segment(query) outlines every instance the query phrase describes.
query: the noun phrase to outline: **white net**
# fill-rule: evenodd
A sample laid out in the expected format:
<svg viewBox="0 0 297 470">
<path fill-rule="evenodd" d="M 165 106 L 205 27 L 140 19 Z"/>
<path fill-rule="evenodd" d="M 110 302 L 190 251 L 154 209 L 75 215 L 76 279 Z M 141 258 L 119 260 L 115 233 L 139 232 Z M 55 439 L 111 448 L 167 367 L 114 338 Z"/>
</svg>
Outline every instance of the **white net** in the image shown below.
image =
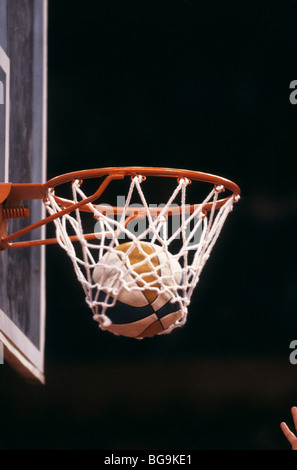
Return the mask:
<svg viewBox="0 0 297 470">
<path fill-rule="evenodd" d="M 124 204 L 116 214 L 106 210 L 106 206 L 87 203 L 88 212 L 83 212 L 78 209 L 59 215 L 63 208 L 55 196 L 54 188 L 49 191 L 46 207 L 50 215 L 56 214 L 55 224 L 58 243 L 66 252 L 72 261 L 76 275 L 84 290 L 86 301 L 101 329 L 108 329 L 117 334 L 121 334 L 121 328 L 113 331 L 111 327 L 118 319 L 111 314 L 117 303 L 132 305 L 142 311 L 141 298 L 145 297 L 158 316 L 158 307 L 165 303 L 173 308 L 167 310 L 169 320 L 163 322 L 163 327 L 157 334 L 167 333 L 186 322 L 189 304 L 203 268 L 207 260 L 236 199 L 233 195 L 225 199 L 223 204 L 218 204 L 220 193 L 225 190 L 223 186 L 214 186 L 209 193 L 200 204 L 192 205 L 190 211 L 187 202 L 187 191 L 190 181 L 185 178 L 180 178 L 168 201 L 157 208 L 152 209 L 147 202 L 142 186 L 144 178 L 135 175 L 132 179 Z M 79 180 L 71 182 L 73 203 L 88 199 Z M 92 236 L 88 236 L 84 229 L 86 217 L 90 216 L 94 224 Z M 132 218 L 136 210 L 132 203 L 135 193 L 140 202 L 138 214 L 142 217 Z M 179 312 L 178 316 L 172 314 L 173 310 Z M 179 208 L 175 213 L 173 207 Z"/>
</svg>

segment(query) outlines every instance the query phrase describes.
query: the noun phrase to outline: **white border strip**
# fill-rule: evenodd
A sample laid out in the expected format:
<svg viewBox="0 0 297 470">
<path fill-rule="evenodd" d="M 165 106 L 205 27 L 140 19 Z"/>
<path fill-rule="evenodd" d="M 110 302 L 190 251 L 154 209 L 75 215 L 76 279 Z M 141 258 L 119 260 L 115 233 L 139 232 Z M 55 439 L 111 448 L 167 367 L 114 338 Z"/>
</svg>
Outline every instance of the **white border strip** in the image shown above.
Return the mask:
<svg viewBox="0 0 297 470">
<path fill-rule="evenodd" d="M 33 363 L 38 369 L 43 370 L 43 359 L 40 355 L 40 351 L 35 347 L 24 333 L 14 324 L 4 312 L 0 308 L 0 325 L 1 323 L 0 339 L 6 347 L 7 346 L 11 351 L 12 346 L 15 345 L 14 351 L 18 349 L 24 353 L 21 354 L 25 356 L 24 350 L 26 352 L 26 357 L 28 361 Z M 10 347 L 9 344 L 6 340 L 6 335 L 10 342 Z"/>
<path fill-rule="evenodd" d="M 28 378 L 32 379 L 33 381 L 33 377 L 39 381 L 40 383 L 45 384 L 45 380 L 44 375 L 40 370 L 29 361 L 27 359 L 20 351 L 16 349 L 8 339 L 0 331 L 0 342 L 3 349 L 3 346 L 10 352 L 19 364 L 21 364 L 23 368 L 17 367 L 17 370 Z"/>
</svg>

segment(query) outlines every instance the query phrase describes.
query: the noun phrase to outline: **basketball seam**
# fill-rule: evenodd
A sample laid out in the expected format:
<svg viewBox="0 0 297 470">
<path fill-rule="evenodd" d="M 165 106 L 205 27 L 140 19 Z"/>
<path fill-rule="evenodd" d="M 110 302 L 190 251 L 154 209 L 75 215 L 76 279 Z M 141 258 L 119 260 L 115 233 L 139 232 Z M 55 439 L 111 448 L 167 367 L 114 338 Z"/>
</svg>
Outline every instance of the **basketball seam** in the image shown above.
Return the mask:
<svg viewBox="0 0 297 470">
<path fill-rule="evenodd" d="M 147 296 L 145 292 L 145 288 L 144 291 L 137 280 L 137 278 L 134 274 L 134 270 L 133 269 L 130 273 L 136 282 L 136 283 L 140 289 L 140 290 L 150 306 L 152 303 Z M 155 250 L 153 248 L 154 255 L 158 259 L 159 267 L 160 265 L 160 260 Z M 128 273 L 129 273 L 129 270 L 125 263 L 123 265 Z M 116 254 L 119 258 L 122 261 L 121 257 L 120 257 L 117 252 Z M 154 300 L 155 300 L 158 295 L 158 293 L 156 293 L 156 296 Z M 156 310 L 152 307 L 154 311 Z M 130 260 L 129 256 L 128 254 L 128 257 Z M 123 253 L 122 250 L 121 253 Z M 132 251 L 133 253 L 133 250 Z"/>
<path fill-rule="evenodd" d="M 129 271 L 128 265 L 127 267 L 125 260 L 123 263 L 123 260 L 116 251 L 115 249 L 116 254 L 115 252 L 116 255 L 122 263 L 123 268 L 124 268 L 126 273 L 131 274 L 133 278 L 136 282 L 136 284 L 140 287 L 133 274 L 133 272 Z M 149 304 L 149 305 L 151 304 L 148 299 L 145 293 L 141 288 L 140 291 L 145 298 Z M 123 253 L 122 250 L 121 253 Z M 128 256 L 129 258 L 129 255 Z"/>
<path fill-rule="evenodd" d="M 142 331 L 143 332 L 136 337 L 139 338 L 143 337 L 143 336 L 148 329 L 152 327 L 155 323 L 159 323 L 159 324 L 164 332 L 165 330 L 165 329 L 160 320 L 158 319 L 156 320 L 154 321 L 156 322 L 151 323 L 146 329 Z"/>
</svg>

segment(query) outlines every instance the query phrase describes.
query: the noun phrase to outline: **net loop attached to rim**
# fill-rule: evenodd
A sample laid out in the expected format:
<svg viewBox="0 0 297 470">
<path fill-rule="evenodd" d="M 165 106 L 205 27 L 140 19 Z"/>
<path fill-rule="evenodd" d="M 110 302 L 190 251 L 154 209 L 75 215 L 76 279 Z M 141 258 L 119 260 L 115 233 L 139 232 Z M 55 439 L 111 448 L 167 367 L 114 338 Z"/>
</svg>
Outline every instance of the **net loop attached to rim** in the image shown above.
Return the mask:
<svg viewBox="0 0 297 470">
<path fill-rule="evenodd" d="M 160 295 L 165 292 L 170 294 L 170 301 L 178 304 L 182 315 L 180 320 L 166 329 L 163 333 L 168 333 L 174 328 L 184 325 L 187 319 L 188 309 L 194 289 L 197 285 L 203 268 L 217 240 L 226 219 L 239 197 L 233 194 L 219 203 L 219 196 L 225 189 L 224 185 L 214 184 L 209 192 L 200 203 L 189 206 L 187 202 L 187 188 L 192 182 L 190 178 L 178 176 L 176 186 L 165 204 L 156 207 L 148 203 L 142 184 L 147 180 L 144 174 L 131 175 L 131 180 L 124 204 L 116 213 L 106 209 L 106 205 L 86 202 L 88 220 L 86 224 L 86 213 L 77 208 L 71 212 L 58 214 L 64 209 L 55 194 L 55 187 L 50 190 L 45 204 L 50 215 L 57 215 L 54 220 L 57 240 L 72 261 L 76 276 L 84 291 L 86 301 L 101 329 L 107 329 L 111 323 L 108 313 L 109 309 L 115 305 L 120 292 L 151 291 Z M 156 267 L 152 261 L 153 254 L 149 254 L 143 250 L 142 242 L 147 242 L 153 245 L 165 255 L 167 265 L 162 276 L 160 266 Z M 151 276 L 149 278 L 129 262 L 129 253 L 136 247 L 143 255 L 137 266 L 145 265 L 150 267 Z M 74 205 L 88 198 L 82 187 L 81 179 L 75 179 L 70 182 Z M 121 266 L 111 267 L 108 257 L 119 253 L 119 245 L 127 242 L 131 243 L 129 250 L 121 256 Z M 93 278 L 94 268 L 102 268 L 102 277 L 95 282 Z M 176 262 L 180 265 L 181 282 L 176 282 Z M 93 222 L 93 237 L 89 238 L 86 234 L 90 229 L 90 218 Z M 140 202 L 135 209 L 133 203 L 136 198 Z M 173 211 L 173 206 L 179 210 Z"/>
</svg>

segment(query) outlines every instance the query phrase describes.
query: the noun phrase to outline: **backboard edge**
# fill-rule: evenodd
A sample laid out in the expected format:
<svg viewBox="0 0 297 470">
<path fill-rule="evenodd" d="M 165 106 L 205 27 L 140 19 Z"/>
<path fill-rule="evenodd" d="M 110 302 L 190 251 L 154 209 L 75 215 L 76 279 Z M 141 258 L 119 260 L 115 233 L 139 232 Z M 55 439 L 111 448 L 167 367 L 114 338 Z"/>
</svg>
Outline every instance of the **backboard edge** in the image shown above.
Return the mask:
<svg viewBox="0 0 297 470">
<path fill-rule="evenodd" d="M 4 347 L 4 361 L 8 364 L 14 369 L 23 377 L 29 382 L 35 384 L 45 384 L 45 378 L 44 374 L 29 361 L 13 344 L 0 330 L 0 340 Z"/>
</svg>

